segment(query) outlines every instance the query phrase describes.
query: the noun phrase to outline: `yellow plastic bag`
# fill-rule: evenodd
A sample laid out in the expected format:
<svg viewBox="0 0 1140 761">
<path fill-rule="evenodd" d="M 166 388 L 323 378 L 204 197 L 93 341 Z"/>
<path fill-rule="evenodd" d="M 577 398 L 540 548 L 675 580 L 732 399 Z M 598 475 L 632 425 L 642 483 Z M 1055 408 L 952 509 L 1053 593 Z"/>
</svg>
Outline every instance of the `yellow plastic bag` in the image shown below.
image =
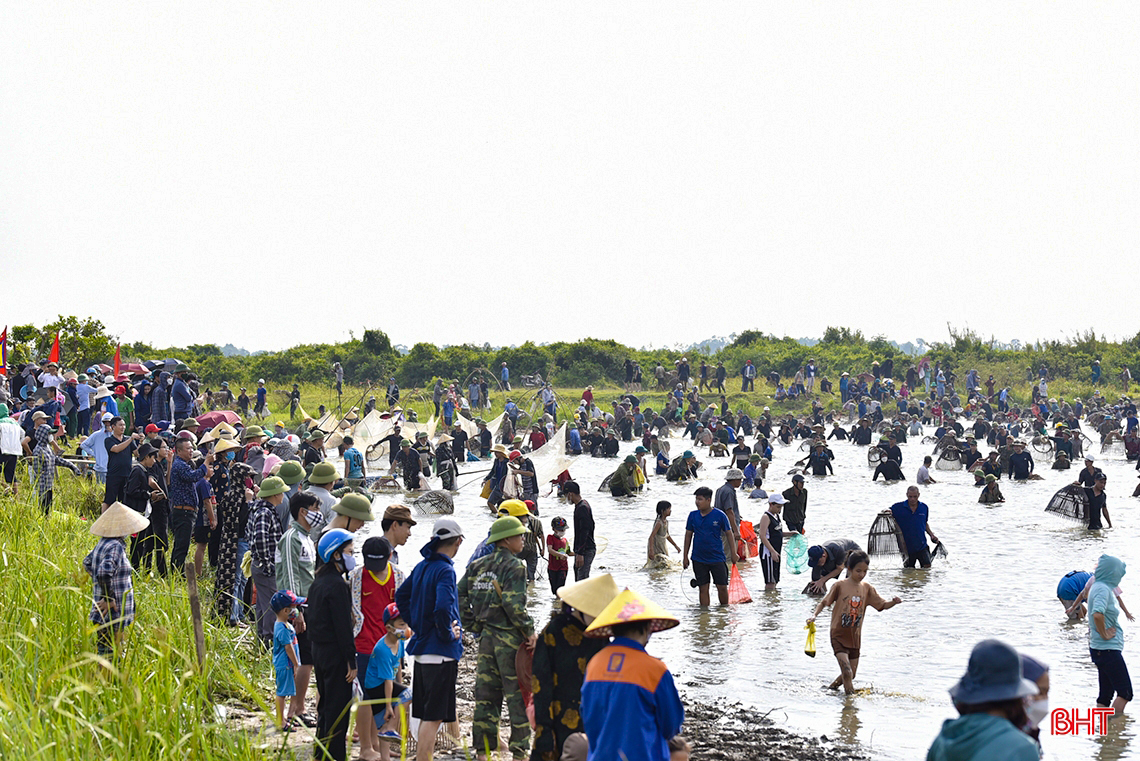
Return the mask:
<svg viewBox="0 0 1140 761">
<path fill-rule="evenodd" d="M 816 653 L 815 638 L 816 630 L 815 621 L 806 623 L 805 628 L 808 632 L 804 649 L 805 655 L 815 658 Z"/>
<path fill-rule="evenodd" d="M 248 579 L 252 577 L 252 556 L 250 551 L 247 551 L 244 555 L 241 562 L 241 571 L 244 577 Z"/>
<path fill-rule="evenodd" d="M 482 487 L 481 494 L 481 498 L 486 499 L 490 497 L 492 489 L 491 488 L 491 483 L 489 480 L 484 482 Z"/>
</svg>

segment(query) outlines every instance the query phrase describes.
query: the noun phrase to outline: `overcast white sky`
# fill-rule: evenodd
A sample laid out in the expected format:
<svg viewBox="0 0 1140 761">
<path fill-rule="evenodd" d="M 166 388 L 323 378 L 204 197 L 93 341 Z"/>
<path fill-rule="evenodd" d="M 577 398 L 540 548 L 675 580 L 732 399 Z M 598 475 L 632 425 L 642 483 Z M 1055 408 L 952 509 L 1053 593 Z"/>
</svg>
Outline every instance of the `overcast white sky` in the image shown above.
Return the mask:
<svg viewBox="0 0 1140 761">
<path fill-rule="evenodd" d="M 397 343 L 509 343 L 610 337 L 635 345 L 684 343 L 751 328 L 800 337 L 842 324 L 901 340 L 944 340 L 947 321 L 1005 340 L 1062 337 L 1090 327 L 1116 337 L 1140 330 L 1132 304 L 1109 298 L 1115 279 L 1135 279 L 1140 202 L 1140 4 L 1133 2 L 614 3 L 258 3 L 6 3 L 0 11 L 0 262 L 6 291 L 0 324 L 44 323 L 59 313 L 97 316 L 124 339 L 163 344 L 214 342 L 263 349 L 346 338 L 348 330 L 379 326 Z M 170 303 L 187 309 L 161 317 Z"/>
</svg>

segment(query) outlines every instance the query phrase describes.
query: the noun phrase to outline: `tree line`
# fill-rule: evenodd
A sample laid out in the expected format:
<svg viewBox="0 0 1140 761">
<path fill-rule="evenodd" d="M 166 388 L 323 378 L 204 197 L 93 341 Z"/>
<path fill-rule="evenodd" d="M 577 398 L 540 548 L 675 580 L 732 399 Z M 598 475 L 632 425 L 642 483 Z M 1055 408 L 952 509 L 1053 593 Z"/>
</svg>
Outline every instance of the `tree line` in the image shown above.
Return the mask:
<svg viewBox="0 0 1140 761">
<path fill-rule="evenodd" d="M 347 384 L 363 385 L 369 381 L 383 386 L 391 376 L 403 387 L 426 387 L 436 378 L 463 383 L 474 373 L 489 373 L 497 380 L 501 363 L 506 362 L 516 385 L 520 375 L 536 373 L 560 387 L 623 384 L 627 359 L 640 363 L 644 388 L 652 388 L 657 362 L 672 371 L 675 361 L 687 357 L 695 377 L 702 359 L 711 365 L 710 376 L 722 362 L 730 379 L 738 377 L 746 360 L 752 360 L 761 379 L 774 371 L 788 378 L 813 357 L 821 374 L 836 378 L 845 371 L 854 375 L 868 370 L 873 361 L 893 360 L 895 377 L 901 380 L 917 358 L 907 355 L 882 336 L 867 338 L 858 330 L 829 326 L 818 343 L 809 347 L 790 337 L 781 337 L 747 329 L 721 350 L 639 349 L 610 340 L 594 339 L 544 344 L 528 341 L 517 347 L 496 348 L 469 344 L 441 347 L 425 342 L 415 344 L 405 355 L 396 350 L 384 330 L 369 329 L 345 342 L 299 345 L 284 350 L 243 356 L 225 356 L 216 344 L 198 344 L 182 347 L 157 347 L 142 342 L 124 343 L 97 319 L 62 315 L 50 324 L 13 326 L 9 333 L 8 360 L 10 368 L 45 358 L 58 331 L 64 365 L 81 369 L 96 363 L 110 364 L 116 347 L 121 344 L 122 361 L 177 359 L 188 364 L 206 386 L 216 386 L 224 380 L 249 387 L 260 377 L 272 383 L 331 383 L 333 362 L 341 362 Z M 1014 350 L 970 332 L 951 329 L 948 341 L 930 344 L 926 357 L 960 376 L 973 367 L 1004 385 L 1021 383 L 1044 364 L 1051 378 L 1088 381 L 1094 360 L 1100 360 L 1104 381 L 1112 380 L 1124 366 L 1140 370 L 1140 333 L 1125 341 L 1110 342 L 1089 330 L 1065 340 L 1035 342 Z"/>
</svg>

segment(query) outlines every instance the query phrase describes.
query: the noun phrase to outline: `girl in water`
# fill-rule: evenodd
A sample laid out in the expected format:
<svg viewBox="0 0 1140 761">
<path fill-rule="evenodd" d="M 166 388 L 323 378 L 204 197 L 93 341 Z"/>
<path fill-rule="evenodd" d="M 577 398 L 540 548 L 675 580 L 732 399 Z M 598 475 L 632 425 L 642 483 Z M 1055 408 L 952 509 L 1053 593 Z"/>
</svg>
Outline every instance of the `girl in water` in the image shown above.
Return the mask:
<svg viewBox="0 0 1140 761">
<path fill-rule="evenodd" d="M 668 518 L 671 514 L 671 503 L 667 501 L 659 501 L 656 508 L 657 516 L 648 541 L 648 562 L 651 564 L 655 562 L 662 562 L 657 560 L 658 556 L 668 557 L 668 549 L 665 542 L 670 543 L 679 553 L 681 549 L 670 535 L 668 525 Z"/>
<path fill-rule="evenodd" d="M 889 609 L 903 601 L 897 596 L 889 601 L 883 600 L 872 585 L 864 581 L 869 569 L 869 557 L 865 551 L 851 551 L 846 558 L 847 577 L 832 586 L 827 594 L 817 605 L 813 614 L 807 621 L 811 624 L 823 609 L 833 605 L 830 634 L 833 651 L 840 667 L 840 675 L 829 685 L 829 689 L 837 689 L 842 684 L 847 695 L 854 694 L 853 680 L 856 674 L 860 653 L 862 625 L 867 607 L 872 607 L 879 611 Z"/>
</svg>

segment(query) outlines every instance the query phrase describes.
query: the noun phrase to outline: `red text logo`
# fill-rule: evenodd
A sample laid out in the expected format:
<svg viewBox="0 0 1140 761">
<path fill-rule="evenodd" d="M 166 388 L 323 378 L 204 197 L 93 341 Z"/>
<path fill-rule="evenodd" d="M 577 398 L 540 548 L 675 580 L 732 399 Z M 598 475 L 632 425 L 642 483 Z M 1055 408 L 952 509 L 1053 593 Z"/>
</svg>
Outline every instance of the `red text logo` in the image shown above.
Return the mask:
<svg viewBox="0 0 1140 761">
<path fill-rule="evenodd" d="M 1050 730 L 1053 735 L 1079 735 L 1083 733 L 1088 735 L 1097 734 L 1103 735 L 1107 733 L 1108 721 L 1115 711 L 1109 707 L 1096 707 L 1090 709 L 1062 708 L 1054 708 L 1050 715 Z"/>
</svg>

